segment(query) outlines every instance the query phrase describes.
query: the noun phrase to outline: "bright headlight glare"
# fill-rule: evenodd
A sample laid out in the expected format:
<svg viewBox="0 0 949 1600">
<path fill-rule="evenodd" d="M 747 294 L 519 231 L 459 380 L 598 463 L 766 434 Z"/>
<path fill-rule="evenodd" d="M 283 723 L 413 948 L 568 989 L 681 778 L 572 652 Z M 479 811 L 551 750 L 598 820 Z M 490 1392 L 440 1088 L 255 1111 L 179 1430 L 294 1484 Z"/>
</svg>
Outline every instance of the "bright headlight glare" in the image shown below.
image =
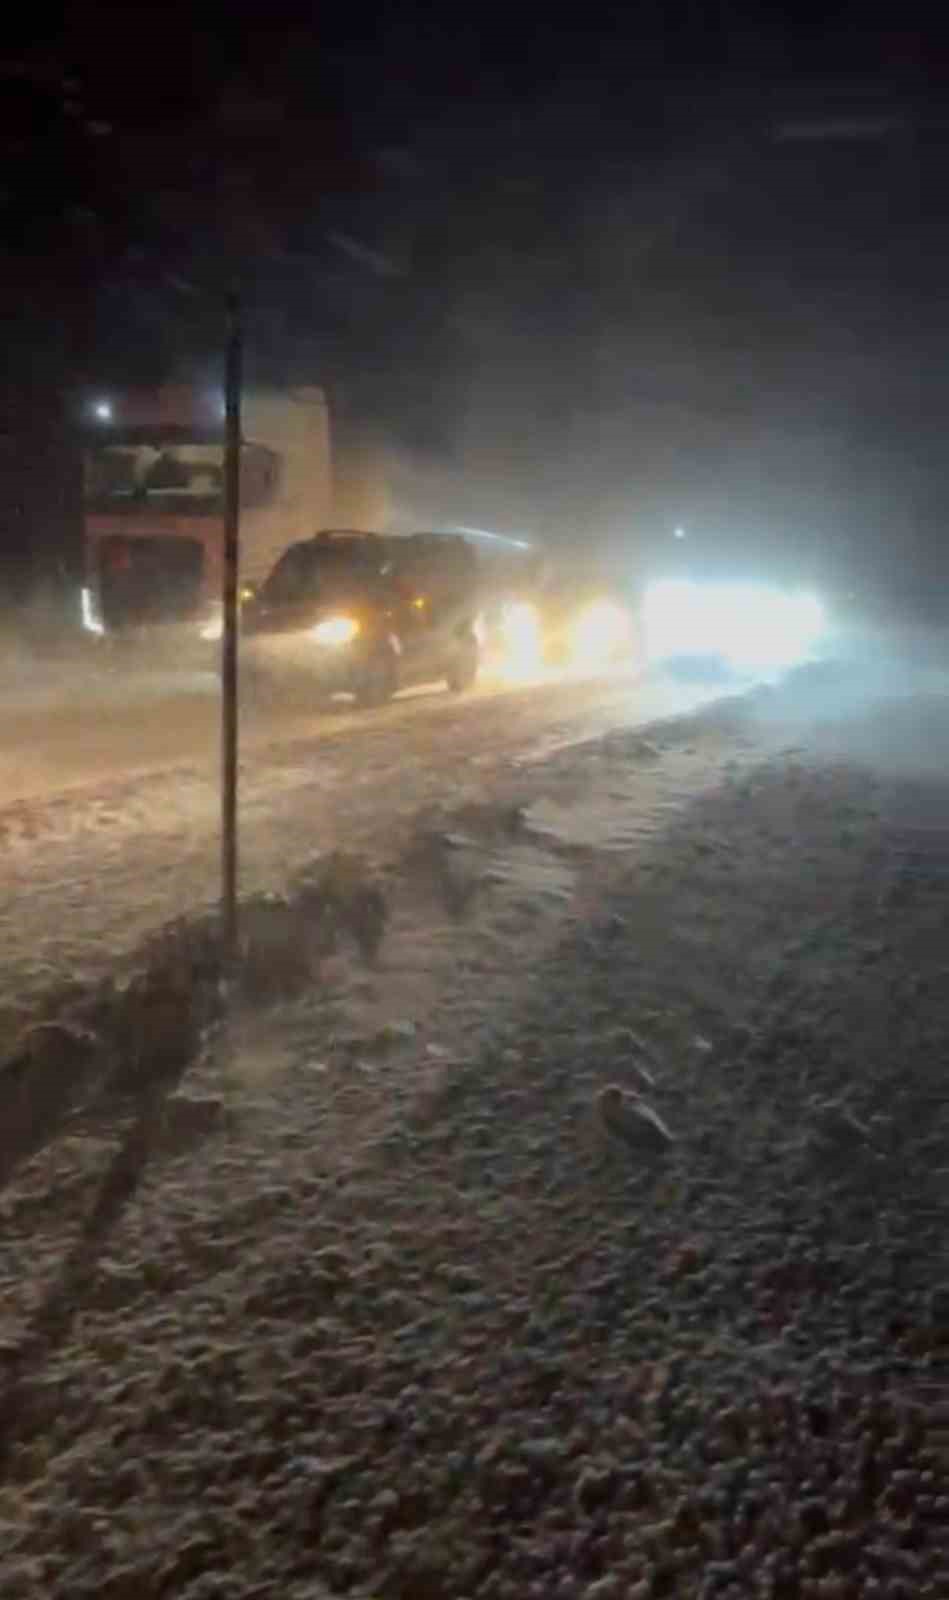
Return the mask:
<svg viewBox="0 0 949 1600">
<path fill-rule="evenodd" d="M 215 642 L 221 640 L 223 633 L 223 609 L 219 604 L 210 616 L 202 626 L 200 632 L 201 639 L 206 642 Z"/>
<path fill-rule="evenodd" d="M 631 633 L 629 616 L 623 607 L 611 601 L 603 600 L 591 604 L 576 619 L 571 629 L 571 647 L 573 657 L 579 662 L 593 662 L 614 656 L 630 642 Z"/>
<path fill-rule="evenodd" d="M 523 646 L 538 642 L 540 637 L 540 624 L 538 612 L 533 605 L 523 602 L 516 602 L 505 607 L 501 620 L 501 628 L 506 641 L 512 646 Z"/>
<path fill-rule="evenodd" d="M 655 661 L 679 655 L 715 655 L 741 666 L 781 666 L 805 659 L 815 647 L 827 624 L 823 605 L 815 595 L 788 592 L 758 584 L 706 584 L 675 580 L 651 584 L 644 597 L 643 620 L 648 656 Z"/>
<path fill-rule="evenodd" d="M 539 613 L 532 604 L 525 602 L 511 602 L 504 607 L 498 620 L 498 640 L 500 648 L 499 670 L 506 678 L 515 680 L 535 674 L 542 665 L 542 633 Z"/>
<path fill-rule="evenodd" d="M 328 618 L 314 627 L 311 636 L 319 643 L 326 646 L 339 647 L 351 643 L 360 632 L 360 625 L 356 620 L 343 616 Z"/>
<path fill-rule="evenodd" d="M 541 653 L 541 629 L 539 613 L 533 605 L 525 602 L 510 603 L 502 614 L 501 629 L 506 651 L 522 662 Z"/>
</svg>

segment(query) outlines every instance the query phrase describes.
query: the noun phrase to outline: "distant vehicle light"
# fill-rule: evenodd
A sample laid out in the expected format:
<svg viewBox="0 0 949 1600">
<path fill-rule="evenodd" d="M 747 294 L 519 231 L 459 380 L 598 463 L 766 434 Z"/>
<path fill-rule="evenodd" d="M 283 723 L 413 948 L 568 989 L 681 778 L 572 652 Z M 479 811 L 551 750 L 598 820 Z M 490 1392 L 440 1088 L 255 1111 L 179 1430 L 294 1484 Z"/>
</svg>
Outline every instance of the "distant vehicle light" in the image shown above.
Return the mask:
<svg viewBox="0 0 949 1600">
<path fill-rule="evenodd" d="M 104 400 L 95 403 L 93 409 L 95 417 L 101 421 L 111 421 L 113 417 L 113 408 L 111 402 Z"/>
<path fill-rule="evenodd" d="M 344 617 L 332 617 L 313 627 L 311 636 L 321 645 L 332 647 L 340 647 L 351 643 L 360 632 L 360 625 L 355 619 Z"/>
<path fill-rule="evenodd" d="M 104 635 L 104 627 L 92 592 L 88 587 L 83 587 L 80 593 L 82 626 L 84 630 L 96 635 Z"/>
</svg>

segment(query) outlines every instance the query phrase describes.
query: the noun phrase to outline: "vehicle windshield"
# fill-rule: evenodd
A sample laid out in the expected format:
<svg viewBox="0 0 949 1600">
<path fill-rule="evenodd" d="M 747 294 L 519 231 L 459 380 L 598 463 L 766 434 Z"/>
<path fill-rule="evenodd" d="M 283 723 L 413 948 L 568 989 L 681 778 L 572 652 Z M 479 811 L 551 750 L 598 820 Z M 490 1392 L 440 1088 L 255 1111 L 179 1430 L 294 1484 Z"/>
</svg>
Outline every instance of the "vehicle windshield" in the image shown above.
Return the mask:
<svg viewBox="0 0 949 1600">
<path fill-rule="evenodd" d="M 169 513 L 193 515 L 221 514 L 223 507 L 223 455 L 220 441 L 163 437 L 160 433 L 153 437 L 110 438 L 87 449 L 85 457 L 85 502 L 87 509 L 113 514 Z M 246 507 L 262 504 L 271 496 L 276 479 L 276 459 L 268 449 L 246 442 L 241 451 L 241 504 Z"/>
<path fill-rule="evenodd" d="M 365 594 L 379 583 L 378 558 L 351 546 L 342 547 L 324 546 L 309 541 L 289 547 L 280 558 L 261 588 L 260 597 L 263 602 L 276 605 L 322 601 L 330 602 L 356 594 Z"/>
</svg>

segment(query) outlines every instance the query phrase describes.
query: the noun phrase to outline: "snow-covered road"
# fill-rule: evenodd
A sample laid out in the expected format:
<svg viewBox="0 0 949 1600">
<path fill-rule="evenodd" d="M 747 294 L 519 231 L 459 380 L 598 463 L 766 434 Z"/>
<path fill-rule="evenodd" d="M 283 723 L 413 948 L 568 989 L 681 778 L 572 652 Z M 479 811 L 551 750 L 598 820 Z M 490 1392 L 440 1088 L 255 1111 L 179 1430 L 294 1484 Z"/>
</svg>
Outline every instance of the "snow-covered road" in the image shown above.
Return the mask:
<svg viewBox="0 0 949 1600">
<path fill-rule="evenodd" d="M 217 705 L 209 684 L 188 683 L 174 694 L 101 697 L 78 703 L 0 713 L 0 1028 L 5 1036 L 33 1011 L 37 998 L 67 978 L 87 981 L 109 968 L 156 926 L 215 897 L 218 868 Z M 323 850 L 343 846 L 389 857 L 403 828 L 428 804 L 455 805 L 484 792 L 523 763 L 553 748 L 690 709 L 720 694 L 722 687 L 614 677 L 572 682 L 556 681 L 509 689 L 483 688 L 461 701 L 441 692 L 413 695 L 375 713 L 321 715 L 306 706 L 247 716 L 242 748 L 241 888 L 278 887 L 307 860 Z"/>
</svg>

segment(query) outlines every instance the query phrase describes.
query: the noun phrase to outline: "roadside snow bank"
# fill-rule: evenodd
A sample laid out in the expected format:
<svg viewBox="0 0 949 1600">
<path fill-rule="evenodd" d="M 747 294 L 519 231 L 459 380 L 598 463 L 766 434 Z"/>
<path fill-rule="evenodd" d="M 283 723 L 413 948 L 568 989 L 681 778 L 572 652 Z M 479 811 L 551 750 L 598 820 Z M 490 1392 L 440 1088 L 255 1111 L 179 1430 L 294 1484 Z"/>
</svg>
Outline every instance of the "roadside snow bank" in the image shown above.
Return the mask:
<svg viewBox="0 0 949 1600">
<path fill-rule="evenodd" d="M 231 1095 L 227 1125 L 140 1175 L 62 1299 L 63 1259 L 95 1208 L 114 1133 L 76 1134 L 29 1165 L 4 1200 L 3 1274 L 9 1363 L 0 1514 L 10 1531 L 0 1570 L 7 1592 L 59 1596 L 313 1595 L 313 1587 L 386 1600 L 606 1600 L 627 1596 L 912 1597 L 946 1593 L 939 1445 L 930 1432 L 933 1382 L 947 1308 L 942 1177 L 947 1157 L 943 844 L 907 830 L 914 799 L 903 783 L 799 751 L 749 769 L 750 749 L 717 735 L 719 784 L 673 795 L 661 780 L 663 739 L 647 738 L 558 755 L 494 810 L 428 817 L 397 871 L 416 897 L 388 937 L 405 941 L 428 905 L 427 958 L 438 979 L 418 1002 L 419 965 L 401 968 L 414 1009 L 380 1030 L 374 986 L 393 1004 L 400 968 L 347 978 L 344 1014 L 318 1002 L 284 1011 L 275 1055 Z M 632 1150 L 596 1113 L 608 1084 L 646 1097 L 670 1131 L 669 1146 Z M 651 782 L 652 829 L 618 821 L 624 772 L 630 817 Z M 616 788 L 601 836 L 583 810 Z M 666 752 L 684 787 L 688 745 Z"/>
</svg>

